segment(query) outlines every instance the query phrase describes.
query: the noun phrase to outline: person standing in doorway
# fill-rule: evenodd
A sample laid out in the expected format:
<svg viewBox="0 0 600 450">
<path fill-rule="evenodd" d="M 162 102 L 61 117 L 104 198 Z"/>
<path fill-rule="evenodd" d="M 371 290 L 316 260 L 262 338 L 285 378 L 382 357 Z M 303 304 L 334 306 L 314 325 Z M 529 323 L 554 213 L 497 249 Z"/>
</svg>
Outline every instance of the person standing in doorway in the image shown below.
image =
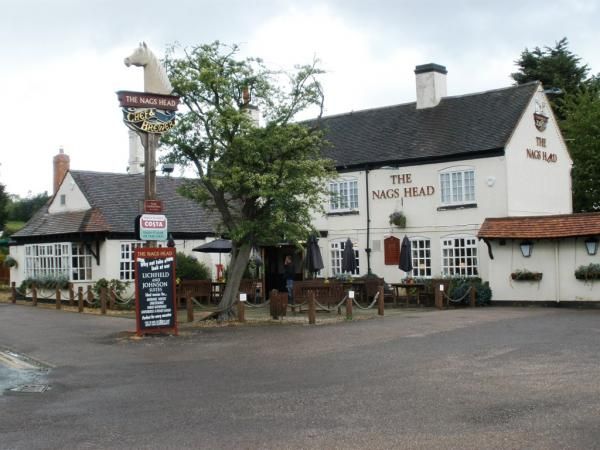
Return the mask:
<svg viewBox="0 0 600 450">
<path fill-rule="evenodd" d="M 290 255 L 286 255 L 284 262 L 284 273 L 285 283 L 288 294 L 288 304 L 294 304 L 293 295 L 293 285 L 295 272 L 292 258 Z"/>
</svg>

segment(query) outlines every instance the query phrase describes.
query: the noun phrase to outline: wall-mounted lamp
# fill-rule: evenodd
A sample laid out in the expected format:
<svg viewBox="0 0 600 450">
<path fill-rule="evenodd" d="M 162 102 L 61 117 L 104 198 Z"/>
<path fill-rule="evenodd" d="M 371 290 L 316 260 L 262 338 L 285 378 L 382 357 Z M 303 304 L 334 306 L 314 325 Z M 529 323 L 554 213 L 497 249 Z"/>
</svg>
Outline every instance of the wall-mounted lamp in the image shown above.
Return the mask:
<svg viewBox="0 0 600 450">
<path fill-rule="evenodd" d="M 585 240 L 585 244 L 588 255 L 592 256 L 597 254 L 599 240 L 596 238 L 591 237 Z"/>
<path fill-rule="evenodd" d="M 533 242 L 529 241 L 524 241 L 520 243 L 520 248 L 521 252 L 524 257 L 530 257 L 532 253 L 533 246 Z"/>
</svg>

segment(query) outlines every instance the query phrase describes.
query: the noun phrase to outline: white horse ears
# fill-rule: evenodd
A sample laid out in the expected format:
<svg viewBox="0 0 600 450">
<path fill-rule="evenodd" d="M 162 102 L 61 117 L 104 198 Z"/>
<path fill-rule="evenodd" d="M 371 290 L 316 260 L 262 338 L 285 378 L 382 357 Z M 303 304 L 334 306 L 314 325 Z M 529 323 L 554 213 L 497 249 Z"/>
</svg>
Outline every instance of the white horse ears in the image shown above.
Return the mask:
<svg viewBox="0 0 600 450">
<path fill-rule="evenodd" d="M 143 40 L 142 45 L 144 48 L 147 48 L 147 45 Z"/>
</svg>

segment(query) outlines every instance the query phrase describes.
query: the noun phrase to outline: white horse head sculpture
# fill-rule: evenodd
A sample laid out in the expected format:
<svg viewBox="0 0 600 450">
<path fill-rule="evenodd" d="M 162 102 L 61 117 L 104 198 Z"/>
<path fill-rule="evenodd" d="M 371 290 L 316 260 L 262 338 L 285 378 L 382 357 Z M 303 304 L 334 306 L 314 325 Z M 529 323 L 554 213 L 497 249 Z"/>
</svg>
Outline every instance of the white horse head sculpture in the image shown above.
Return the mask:
<svg viewBox="0 0 600 450">
<path fill-rule="evenodd" d="M 124 59 L 124 63 L 128 68 L 132 65 L 144 68 L 144 91 L 149 92 L 168 95 L 172 93 L 173 89 L 168 77 L 165 69 L 157 58 L 143 41 L 133 52 L 132 54 Z"/>
</svg>

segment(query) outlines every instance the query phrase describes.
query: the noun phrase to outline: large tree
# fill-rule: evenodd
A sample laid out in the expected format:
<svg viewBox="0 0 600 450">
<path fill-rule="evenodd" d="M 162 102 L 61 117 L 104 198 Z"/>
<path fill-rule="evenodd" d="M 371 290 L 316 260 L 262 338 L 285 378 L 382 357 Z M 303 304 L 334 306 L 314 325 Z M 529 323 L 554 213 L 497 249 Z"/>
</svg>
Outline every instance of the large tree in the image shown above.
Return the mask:
<svg viewBox="0 0 600 450">
<path fill-rule="evenodd" d="M 590 85 L 574 94 L 566 96 L 562 103 L 562 109 L 565 113 L 565 118 L 561 123 L 561 127 L 569 146 L 570 153 L 573 160 L 572 178 L 573 204 L 574 211 L 580 212 L 600 210 L 600 89 L 594 85 Z"/>
<path fill-rule="evenodd" d="M 5 191 L 5 186 L 0 183 L 0 232 L 4 228 L 8 215 L 8 207 L 9 199 L 7 194 Z"/>
<path fill-rule="evenodd" d="M 174 129 L 162 138 L 168 150 L 166 160 L 194 167 L 197 177 L 186 186 L 185 193 L 218 214 L 217 230 L 232 239 L 233 247 L 227 282 L 220 308 L 223 312 L 219 318 L 227 318 L 231 316 L 242 276 L 254 246 L 275 244 L 283 242 L 295 243 L 306 238 L 311 228 L 311 212 L 319 210 L 327 179 L 332 176 L 332 164 L 320 155 L 324 142 L 318 119 L 310 123 L 294 123 L 297 114 L 312 107 L 317 107 L 316 116 L 321 117 L 323 102 L 323 93 L 317 77 L 322 73 L 315 64 L 296 67 L 293 73 L 274 72 L 266 68 L 260 59 L 239 57 L 238 47 L 215 43 L 184 49 L 173 48 L 166 54 L 165 65 L 175 93 L 180 96 L 184 106 Z M 254 108 L 258 108 L 264 121 L 260 126 L 253 117 Z M 282 84 L 282 76 L 287 82 Z"/>
</svg>

